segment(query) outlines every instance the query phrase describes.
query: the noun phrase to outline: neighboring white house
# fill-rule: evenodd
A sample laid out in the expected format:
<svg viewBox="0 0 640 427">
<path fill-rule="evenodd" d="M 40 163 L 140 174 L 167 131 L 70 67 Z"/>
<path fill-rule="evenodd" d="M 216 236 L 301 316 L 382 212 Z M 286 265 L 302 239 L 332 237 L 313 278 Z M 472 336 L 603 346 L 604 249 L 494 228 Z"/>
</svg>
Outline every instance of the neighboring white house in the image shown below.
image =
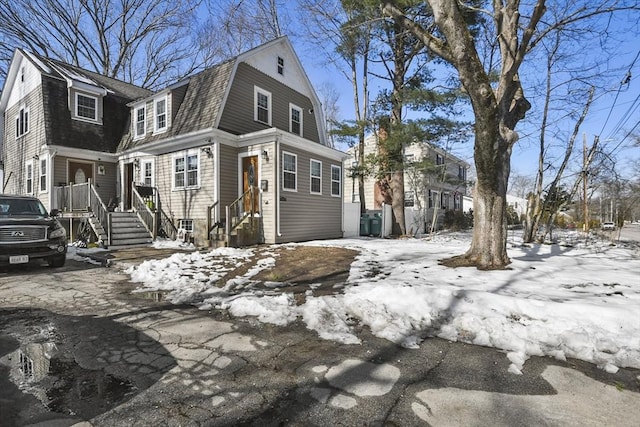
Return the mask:
<svg viewBox="0 0 640 427">
<path fill-rule="evenodd" d="M 430 228 L 435 216 L 435 228 L 441 228 L 446 211 L 463 211 L 463 197 L 467 191 L 467 172 L 470 164 L 442 149 L 426 142 L 410 144 L 404 149 L 405 171 L 405 211 L 407 231 L 413 233 L 421 233 Z M 359 160 L 356 156 L 356 146 L 347 152 L 348 156 L 343 163 L 344 177 L 344 199 L 345 203 L 359 202 L 357 177 L 351 173 Z M 383 201 L 379 187 L 374 177 L 366 177 L 364 186 L 366 207 L 368 211 L 377 211 L 381 209 Z M 378 142 L 378 135 L 372 134 L 365 139 L 365 155 L 377 152 Z M 409 166 L 430 159 L 431 166 L 428 171 Z"/>
</svg>

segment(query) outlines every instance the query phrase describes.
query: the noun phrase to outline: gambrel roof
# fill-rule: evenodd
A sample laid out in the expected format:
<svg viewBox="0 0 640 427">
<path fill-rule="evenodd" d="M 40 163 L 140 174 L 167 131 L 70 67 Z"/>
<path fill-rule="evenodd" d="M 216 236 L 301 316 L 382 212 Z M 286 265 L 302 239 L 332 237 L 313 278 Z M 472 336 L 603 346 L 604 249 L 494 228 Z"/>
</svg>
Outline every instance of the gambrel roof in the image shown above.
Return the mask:
<svg viewBox="0 0 640 427">
<path fill-rule="evenodd" d="M 165 93 L 172 93 L 172 101 L 171 110 L 175 112 L 175 116 L 171 118 L 171 125 L 165 133 L 149 136 L 141 140 L 134 140 L 130 129 L 123 137 L 117 151 L 123 151 L 155 141 L 165 139 L 175 135 L 188 134 L 200 130 L 214 127 L 216 118 L 223 104 L 223 99 L 229 84 L 235 58 L 208 69 L 207 69 L 160 92 L 150 95 L 147 99 L 152 99 Z"/>
<path fill-rule="evenodd" d="M 108 93 L 117 97 L 129 100 L 134 100 L 146 97 L 150 95 L 152 91 L 129 83 L 94 72 L 77 67 L 57 60 L 47 58 L 37 54 L 29 53 L 23 51 L 23 54 L 32 59 L 34 63 L 44 75 L 55 78 L 61 78 L 65 80 L 69 83 L 74 82 L 82 83 L 104 89 Z"/>
<path fill-rule="evenodd" d="M 317 121 L 316 126 L 320 141 L 326 141 L 321 104 L 288 38 L 284 36 L 259 46 L 196 74 L 184 80 L 148 96 L 146 100 L 139 100 L 128 105 L 132 106 L 141 105 L 158 97 L 170 94 L 170 125 L 166 132 L 158 134 L 146 134 L 144 138 L 138 139 L 133 138 L 131 126 L 118 147 L 118 152 L 136 149 L 155 142 L 168 140 L 179 135 L 186 135 L 218 128 L 233 133 L 234 131 L 220 128 L 220 123 L 224 110 L 228 104 L 231 89 L 239 69 L 246 66 L 263 73 L 269 66 L 262 62 L 261 55 L 267 52 L 274 53 L 276 49 L 287 54 L 290 61 L 289 73 L 286 82 L 298 86 L 292 89 L 302 92 L 309 100 L 310 112 L 316 110 L 312 120 Z"/>
</svg>

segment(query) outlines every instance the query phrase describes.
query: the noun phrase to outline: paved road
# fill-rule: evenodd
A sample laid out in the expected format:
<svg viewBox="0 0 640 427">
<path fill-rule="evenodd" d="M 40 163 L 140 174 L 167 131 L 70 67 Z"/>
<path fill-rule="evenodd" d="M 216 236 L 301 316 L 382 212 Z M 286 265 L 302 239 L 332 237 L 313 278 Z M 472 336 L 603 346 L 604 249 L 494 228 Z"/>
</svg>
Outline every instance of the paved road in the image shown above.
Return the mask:
<svg viewBox="0 0 640 427">
<path fill-rule="evenodd" d="M 635 242 L 640 243 L 640 224 L 636 223 L 637 224 L 625 224 L 620 231 L 619 238 L 622 240 Z"/>
<path fill-rule="evenodd" d="M 320 339 L 301 324 L 279 327 L 266 325 L 247 319 L 232 319 L 224 313 L 200 311 L 192 307 L 175 306 L 132 292 L 134 288 L 117 263 L 108 268 L 70 261 L 61 269 L 50 269 L 41 265 L 0 270 L 0 425 L 85 426 L 229 426 L 233 425 L 350 426 L 476 426 L 552 425 L 564 426 L 637 425 L 640 413 L 640 372 L 622 369 L 614 376 L 580 361 L 561 362 L 548 358 L 533 358 L 526 362 L 522 376 L 507 373 L 509 362 L 503 353 L 486 348 L 428 338 L 417 350 L 404 349 L 370 335 L 366 329 L 361 329 L 362 345 L 342 345 Z"/>
</svg>

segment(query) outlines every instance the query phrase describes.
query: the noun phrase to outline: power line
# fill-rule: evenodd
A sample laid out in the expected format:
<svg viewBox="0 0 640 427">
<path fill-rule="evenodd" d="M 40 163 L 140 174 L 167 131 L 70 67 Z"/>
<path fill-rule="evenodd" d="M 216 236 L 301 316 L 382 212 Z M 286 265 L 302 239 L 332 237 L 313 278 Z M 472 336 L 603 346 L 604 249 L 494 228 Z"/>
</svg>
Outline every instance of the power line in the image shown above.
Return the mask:
<svg viewBox="0 0 640 427">
<path fill-rule="evenodd" d="M 624 85 L 629 85 L 631 80 L 631 72 L 636 62 L 640 56 L 640 50 L 639 50 L 631 64 L 628 68 L 627 72 L 624 78 L 620 83 L 616 92 L 615 98 L 607 116 L 600 132 L 599 131 L 600 136 L 603 133 L 606 126 L 615 106 L 620 93 Z"/>
</svg>

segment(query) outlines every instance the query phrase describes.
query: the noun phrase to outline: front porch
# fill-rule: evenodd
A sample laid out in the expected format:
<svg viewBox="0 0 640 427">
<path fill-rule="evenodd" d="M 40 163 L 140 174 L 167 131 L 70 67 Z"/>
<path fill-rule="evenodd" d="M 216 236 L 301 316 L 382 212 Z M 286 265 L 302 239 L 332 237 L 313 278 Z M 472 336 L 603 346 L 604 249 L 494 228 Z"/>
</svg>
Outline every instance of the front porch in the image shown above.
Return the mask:
<svg viewBox="0 0 640 427">
<path fill-rule="evenodd" d="M 68 229 L 70 242 L 79 238 L 84 239 L 89 227 L 92 240 L 103 247 L 136 245 L 150 243 L 158 237 L 190 241 L 193 237 L 190 233 L 178 229 L 172 218 L 163 210 L 161 198 L 156 187 L 132 185 L 130 190 L 131 198 L 131 210 L 119 211 L 117 200 L 111 200 L 106 205 L 90 179 L 87 183 L 65 185 L 54 187 L 52 208 L 57 210 L 61 221 Z M 218 217 L 217 202 L 207 208 L 207 235 L 199 237 L 210 246 L 220 246 L 241 247 L 254 245 L 262 242 L 264 238 L 262 229 L 263 219 L 259 212 L 259 189 L 250 185 L 247 191 L 223 209 L 223 214 Z"/>
<path fill-rule="evenodd" d="M 105 204 L 92 180 L 83 183 L 58 186 L 53 188 L 52 210 L 56 209 L 63 224 L 68 227 L 70 241 L 77 239 L 79 234 L 85 234 L 89 226 L 96 241 L 100 246 L 127 246 L 150 243 L 159 235 L 165 237 L 175 239 L 177 235 L 177 229 L 171 220 L 162 210 L 157 190 L 153 187 L 144 187 L 132 185 L 131 192 L 131 210 L 124 212 L 118 210 L 116 200 L 111 200 Z M 86 238 L 90 236 L 80 236 Z"/>
</svg>

